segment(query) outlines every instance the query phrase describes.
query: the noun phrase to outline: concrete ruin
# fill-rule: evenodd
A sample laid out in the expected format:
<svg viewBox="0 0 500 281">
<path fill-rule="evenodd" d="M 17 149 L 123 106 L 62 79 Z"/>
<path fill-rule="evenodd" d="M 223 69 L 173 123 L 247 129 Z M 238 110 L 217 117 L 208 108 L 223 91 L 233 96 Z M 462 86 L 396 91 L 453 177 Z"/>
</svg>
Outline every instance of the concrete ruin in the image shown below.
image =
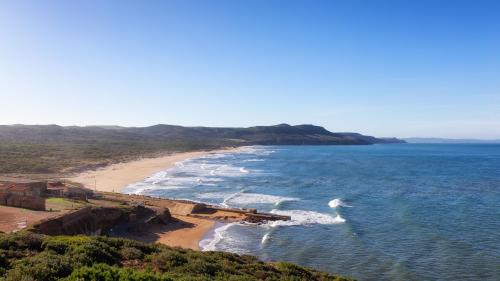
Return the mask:
<svg viewBox="0 0 500 281">
<path fill-rule="evenodd" d="M 87 201 L 88 199 L 93 197 L 93 192 L 89 189 L 80 187 L 68 186 L 61 182 L 47 182 L 47 188 L 46 192 L 47 196 L 57 197 L 68 198 L 76 200 Z"/>
<path fill-rule="evenodd" d="M 24 208 L 35 210 L 45 210 L 45 198 L 44 198 L 47 188 L 46 182 L 40 181 L 35 181 L 22 179 L 0 178 L 0 205 Z"/>
<path fill-rule="evenodd" d="M 61 182 L 57 182 L 37 181 L 25 179 L 0 177 L 0 205 L 30 209 L 35 210 L 46 210 L 45 199 L 49 197 L 56 197 L 67 198 L 76 200 L 87 201 L 87 199 L 93 197 L 93 193 L 91 190 L 81 187 L 69 186 Z"/>
<path fill-rule="evenodd" d="M 62 215 L 58 217 L 45 220 L 33 226 L 34 232 L 50 235 L 76 235 L 80 234 L 91 235 L 100 235 L 105 233 L 118 224 L 129 221 L 128 214 L 119 208 L 85 207 L 71 213 Z"/>
</svg>

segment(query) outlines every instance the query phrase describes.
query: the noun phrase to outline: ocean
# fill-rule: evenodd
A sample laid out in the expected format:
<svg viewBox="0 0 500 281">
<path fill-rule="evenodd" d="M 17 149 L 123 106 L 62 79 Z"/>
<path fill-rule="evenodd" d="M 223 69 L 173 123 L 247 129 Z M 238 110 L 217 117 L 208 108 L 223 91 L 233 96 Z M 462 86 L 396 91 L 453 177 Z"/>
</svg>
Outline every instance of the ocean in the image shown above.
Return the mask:
<svg viewBox="0 0 500 281">
<path fill-rule="evenodd" d="M 313 268 L 365 280 L 500 280 L 500 144 L 388 144 L 365 146 L 261 146 L 243 147 L 240 152 L 213 154 L 177 163 L 176 167 L 155 174 L 143 181 L 126 187 L 125 192 L 170 198 L 186 199 L 225 206 L 256 208 L 260 211 L 291 215 L 292 221 L 274 222 L 260 225 L 238 224 L 221 224 L 199 244 L 205 250 L 219 250 L 254 255 L 266 261 L 288 261 Z"/>
</svg>

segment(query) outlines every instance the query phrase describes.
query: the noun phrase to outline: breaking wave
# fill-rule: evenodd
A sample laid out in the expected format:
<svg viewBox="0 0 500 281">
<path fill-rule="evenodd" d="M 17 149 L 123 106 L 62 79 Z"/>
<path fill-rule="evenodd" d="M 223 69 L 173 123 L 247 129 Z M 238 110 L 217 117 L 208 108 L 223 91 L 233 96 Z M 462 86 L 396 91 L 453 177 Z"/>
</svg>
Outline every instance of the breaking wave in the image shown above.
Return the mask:
<svg viewBox="0 0 500 281">
<path fill-rule="evenodd" d="M 267 233 L 263 236 L 261 240 L 261 244 L 265 244 L 268 240 L 270 235 L 270 232 Z"/>
<path fill-rule="evenodd" d="M 338 214 L 336 216 L 332 216 L 328 214 L 321 213 L 313 211 L 297 210 L 277 210 L 275 209 L 270 212 L 272 213 L 291 217 L 291 220 L 287 221 L 279 221 L 269 222 L 268 224 L 272 226 L 293 226 L 304 225 L 321 224 L 325 225 L 338 224 L 344 223 L 345 219 Z"/>
<path fill-rule="evenodd" d="M 332 208 L 336 208 L 340 206 L 341 207 L 353 207 L 343 202 L 340 198 L 335 198 L 337 199 L 334 199 L 330 201 L 329 200 L 328 206 Z"/>
<path fill-rule="evenodd" d="M 277 205 L 285 201 L 295 201 L 299 200 L 298 198 L 279 196 L 263 194 L 253 193 L 248 193 L 240 192 L 231 195 L 224 200 L 223 205 L 234 205 L 239 206 L 237 205 L 256 204 L 273 204 Z"/>
<path fill-rule="evenodd" d="M 238 223 L 228 223 L 230 224 L 225 224 L 222 226 L 214 229 L 213 233 L 213 237 L 209 237 L 200 241 L 199 246 L 202 251 L 213 251 L 217 250 L 216 246 L 222 239 L 226 239 L 227 240 L 226 234 L 228 230 L 228 229 L 237 224 Z"/>
</svg>

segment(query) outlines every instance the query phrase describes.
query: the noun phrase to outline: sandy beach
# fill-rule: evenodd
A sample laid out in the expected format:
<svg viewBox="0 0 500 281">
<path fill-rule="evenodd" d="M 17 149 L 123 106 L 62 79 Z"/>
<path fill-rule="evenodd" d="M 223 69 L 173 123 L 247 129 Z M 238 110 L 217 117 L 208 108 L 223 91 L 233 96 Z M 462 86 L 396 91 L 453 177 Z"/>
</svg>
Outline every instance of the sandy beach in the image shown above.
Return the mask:
<svg viewBox="0 0 500 281">
<path fill-rule="evenodd" d="M 173 167 L 178 162 L 191 158 L 199 157 L 213 153 L 221 153 L 235 151 L 239 148 L 229 148 L 220 150 L 206 151 L 182 152 L 164 156 L 152 158 L 145 158 L 128 162 L 113 164 L 106 167 L 95 170 L 87 171 L 67 179 L 84 185 L 84 186 L 93 190 L 111 192 L 122 192 L 125 187 L 130 184 L 141 181 L 155 173 Z"/>
<path fill-rule="evenodd" d="M 128 162 L 114 164 L 106 167 L 91 171 L 84 172 L 68 179 L 82 184 L 88 188 L 99 191 L 120 193 L 127 185 L 141 181 L 155 173 L 172 167 L 178 162 L 191 158 L 199 157 L 213 153 L 223 153 L 237 151 L 238 147 L 219 150 L 175 153 L 170 155 L 153 158 L 146 158 Z M 189 249 L 199 250 L 199 243 L 208 231 L 214 227 L 215 219 L 208 216 L 205 218 L 198 218 L 186 216 L 175 216 L 176 222 L 166 226 L 158 226 L 144 230 L 140 233 L 132 234 L 128 238 L 139 240 L 145 242 L 154 242 L 176 247 L 191 248 Z"/>
<path fill-rule="evenodd" d="M 187 216 L 176 216 L 172 216 L 177 220 L 168 225 L 156 225 L 148 226 L 141 230 L 133 233 L 129 233 L 123 237 L 144 242 L 155 242 L 174 247 L 189 248 L 187 249 L 199 250 L 199 243 L 205 236 L 215 225 L 215 221 L 211 219 L 199 218 Z"/>
</svg>

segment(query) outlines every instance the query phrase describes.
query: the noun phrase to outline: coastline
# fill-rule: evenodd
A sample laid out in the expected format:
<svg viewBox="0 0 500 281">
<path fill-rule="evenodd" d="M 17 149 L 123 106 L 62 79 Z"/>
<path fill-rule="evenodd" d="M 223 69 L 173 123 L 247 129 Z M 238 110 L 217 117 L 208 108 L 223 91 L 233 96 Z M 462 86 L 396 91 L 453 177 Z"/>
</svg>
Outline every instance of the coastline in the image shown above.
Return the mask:
<svg viewBox="0 0 500 281">
<path fill-rule="evenodd" d="M 240 148 L 227 148 L 223 149 L 204 151 L 182 152 L 173 153 L 169 155 L 151 158 L 144 158 L 132 161 L 113 164 L 96 170 L 85 171 L 67 179 L 73 182 L 79 183 L 90 189 L 97 191 L 121 193 L 128 185 L 141 181 L 150 176 L 158 172 L 174 167 L 175 163 L 192 158 L 196 158 L 215 153 L 226 153 L 238 151 Z"/>
<path fill-rule="evenodd" d="M 129 185 L 141 181 L 155 173 L 174 167 L 175 163 L 189 159 L 216 153 L 228 153 L 237 151 L 241 148 L 228 148 L 208 151 L 181 152 L 159 157 L 151 158 L 147 158 L 126 162 L 114 164 L 96 170 L 86 171 L 68 179 L 68 180 L 79 183 L 90 189 L 103 192 L 111 192 L 120 193 Z M 144 242 L 152 242 L 159 243 L 174 247 L 188 248 L 195 250 L 200 250 L 199 244 L 215 226 L 216 222 L 215 218 L 207 217 L 203 218 L 186 216 L 180 216 L 177 215 L 173 216 L 175 220 L 172 224 L 164 226 L 157 226 L 146 229 L 136 235 L 131 234 L 126 237 Z"/>
</svg>

